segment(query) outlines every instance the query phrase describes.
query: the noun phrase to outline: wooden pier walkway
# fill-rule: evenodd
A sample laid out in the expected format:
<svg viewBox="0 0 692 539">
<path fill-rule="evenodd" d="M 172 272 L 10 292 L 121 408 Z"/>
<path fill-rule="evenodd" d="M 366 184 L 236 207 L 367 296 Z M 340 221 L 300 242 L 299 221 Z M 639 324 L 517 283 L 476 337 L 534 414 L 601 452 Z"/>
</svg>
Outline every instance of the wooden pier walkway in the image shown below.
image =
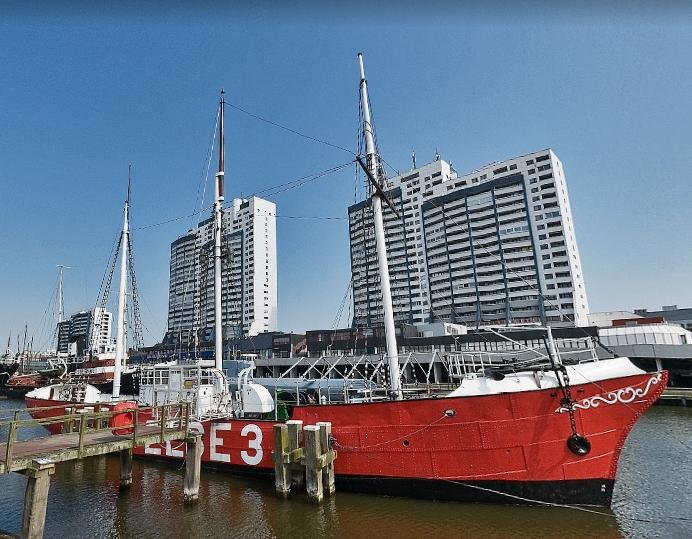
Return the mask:
<svg viewBox="0 0 692 539">
<path fill-rule="evenodd" d="M 39 419 L 19 419 L 26 409 L 13 410 L 10 414 L 11 419 L 0 419 L 0 427 L 7 433 L 0 445 L 0 474 L 18 472 L 28 476 L 24 505 L 23 527 L 22 537 L 31 539 L 40 538 L 43 534 L 50 478 L 57 463 L 119 452 L 121 468 L 120 487 L 127 488 L 132 483 L 132 451 L 135 447 L 174 440 L 185 440 L 186 446 L 184 497 L 188 503 L 198 498 L 201 463 L 202 446 L 201 435 L 190 433 L 190 403 L 179 403 L 153 407 L 139 408 L 133 403 L 132 408 L 125 408 L 121 405 L 105 404 L 90 406 L 78 405 L 74 407 L 58 406 L 32 409 L 32 413 L 43 417 Z M 57 434 L 18 440 L 20 430 L 39 426 Z"/>
<path fill-rule="evenodd" d="M 49 413 L 56 407 L 56 415 L 42 419 L 18 419 L 19 413 L 25 410 L 14 411 L 14 419 L 0 422 L 0 426 L 8 425 L 7 440 L 0 444 L 0 473 L 19 472 L 31 467 L 33 460 L 39 458 L 55 463 L 112 453 L 139 446 L 168 441 L 185 439 L 188 433 L 189 415 L 189 406 L 184 403 L 129 410 L 108 410 L 104 405 L 71 410 L 65 415 L 65 406 L 34 409 L 39 413 Z M 52 430 L 58 427 L 62 433 L 17 442 L 17 433 L 21 428 L 41 426 Z M 120 426 L 113 426 L 113 418 L 129 415 L 130 419 Z M 146 415 L 150 419 L 142 424 L 140 419 Z"/>
<path fill-rule="evenodd" d="M 692 388 L 685 388 L 667 387 L 657 401 L 661 404 L 678 404 L 684 406 L 689 406 L 692 402 Z"/>
</svg>

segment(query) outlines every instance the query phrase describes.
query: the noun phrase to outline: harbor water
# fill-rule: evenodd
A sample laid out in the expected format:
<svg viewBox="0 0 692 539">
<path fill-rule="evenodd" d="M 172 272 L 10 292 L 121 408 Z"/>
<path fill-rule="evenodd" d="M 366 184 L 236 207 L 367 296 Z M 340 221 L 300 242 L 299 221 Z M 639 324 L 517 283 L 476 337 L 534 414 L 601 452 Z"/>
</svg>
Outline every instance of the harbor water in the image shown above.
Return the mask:
<svg viewBox="0 0 692 539">
<path fill-rule="evenodd" d="M 303 493 L 285 501 L 274 496 L 272 481 L 254 478 L 241 478 L 219 473 L 202 472 L 199 502 L 191 507 L 183 505 L 182 472 L 179 467 L 136 459 L 133 466 L 133 483 L 129 491 L 119 492 L 119 460 L 117 456 L 99 457 L 57 465 L 50 489 L 45 534 L 47 538 L 208 537 L 353 537 L 472 537 L 476 538 L 539 537 L 543 539 L 567 537 L 638 537 L 692 538 L 692 408 L 655 406 L 638 421 L 623 450 L 612 509 L 510 506 L 425 501 L 339 492 L 320 506 L 309 504 Z M 17 473 L 0 476 L 0 534 L 19 535 L 26 478 Z M 0 400 L 0 410 L 21 407 L 21 401 Z"/>
</svg>

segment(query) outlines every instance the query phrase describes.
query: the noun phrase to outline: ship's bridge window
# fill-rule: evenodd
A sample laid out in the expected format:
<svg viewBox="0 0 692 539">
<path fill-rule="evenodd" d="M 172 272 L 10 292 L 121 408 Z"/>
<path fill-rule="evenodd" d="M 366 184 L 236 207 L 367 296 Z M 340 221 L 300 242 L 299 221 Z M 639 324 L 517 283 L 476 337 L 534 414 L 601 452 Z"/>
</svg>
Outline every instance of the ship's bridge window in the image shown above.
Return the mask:
<svg viewBox="0 0 692 539">
<path fill-rule="evenodd" d="M 155 374 L 155 383 L 158 384 L 167 385 L 169 382 L 169 374 L 168 370 L 157 370 Z"/>
</svg>

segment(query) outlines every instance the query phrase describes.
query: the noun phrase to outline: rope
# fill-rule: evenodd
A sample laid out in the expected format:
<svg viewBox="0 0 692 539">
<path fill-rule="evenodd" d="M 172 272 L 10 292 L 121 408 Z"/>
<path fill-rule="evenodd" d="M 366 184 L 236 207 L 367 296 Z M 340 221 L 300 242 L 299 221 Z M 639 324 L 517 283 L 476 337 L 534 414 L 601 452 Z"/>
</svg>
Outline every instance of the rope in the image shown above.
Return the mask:
<svg viewBox="0 0 692 539">
<path fill-rule="evenodd" d="M 402 436 L 386 441 L 366 446 L 353 447 L 351 446 L 344 446 L 338 443 L 338 442 L 334 437 L 334 446 L 341 450 L 354 452 L 379 447 L 402 440 L 415 435 L 437 424 L 449 416 L 443 414 L 442 416 L 430 423 L 416 430 Z"/>
<path fill-rule="evenodd" d="M 649 523 L 669 523 L 669 521 L 661 520 L 652 520 L 633 517 L 629 517 L 625 515 L 616 515 L 612 513 L 608 513 L 580 506 L 550 502 L 524 497 L 493 489 L 459 481 L 441 478 L 443 481 L 482 491 L 488 492 L 524 502 L 546 506 L 557 507 L 576 510 L 611 518 L 623 518 L 628 520 Z M 666 519 L 677 520 L 685 522 L 692 522 L 692 519 L 684 517 L 678 517 L 666 515 Z"/>
</svg>

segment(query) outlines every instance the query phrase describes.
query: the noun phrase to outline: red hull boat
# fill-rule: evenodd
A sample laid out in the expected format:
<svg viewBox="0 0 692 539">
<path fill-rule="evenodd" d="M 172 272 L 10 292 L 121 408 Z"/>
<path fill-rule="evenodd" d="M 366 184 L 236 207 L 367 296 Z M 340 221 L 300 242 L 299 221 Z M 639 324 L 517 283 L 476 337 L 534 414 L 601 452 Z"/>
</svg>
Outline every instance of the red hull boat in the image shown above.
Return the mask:
<svg viewBox="0 0 692 539">
<path fill-rule="evenodd" d="M 626 438 L 638 417 L 654 403 L 666 386 L 667 373 L 642 374 L 571 385 L 576 430 L 591 444 L 589 454 L 577 455 L 565 442 L 573 435 L 568 411 L 563 405 L 563 396 L 558 387 L 496 394 L 350 404 L 295 406 L 290 419 L 303 421 L 305 425 L 325 421 L 332 422 L 333 444 L 338 453 L 335 468 L 338 487 L 356 491 L 432 499 L 513 503 L 548 502 L 606 506 L 610 504 L 619 456 Z M 218 419 L 201 422 L 204 444 L 203 463 L 208 466 L 242 472 L 273 473 L 273 420 L 250 419 Z M 136 449 L 135 454 L 177 460 L 184 458 L 185 443 L 170 442 Z M 63 401 L 27 397 L 27 404 L 33 417 L 61 414 L 61 409 L 31 412 L 34 407 L 68 405 Z"/>
</svg>

